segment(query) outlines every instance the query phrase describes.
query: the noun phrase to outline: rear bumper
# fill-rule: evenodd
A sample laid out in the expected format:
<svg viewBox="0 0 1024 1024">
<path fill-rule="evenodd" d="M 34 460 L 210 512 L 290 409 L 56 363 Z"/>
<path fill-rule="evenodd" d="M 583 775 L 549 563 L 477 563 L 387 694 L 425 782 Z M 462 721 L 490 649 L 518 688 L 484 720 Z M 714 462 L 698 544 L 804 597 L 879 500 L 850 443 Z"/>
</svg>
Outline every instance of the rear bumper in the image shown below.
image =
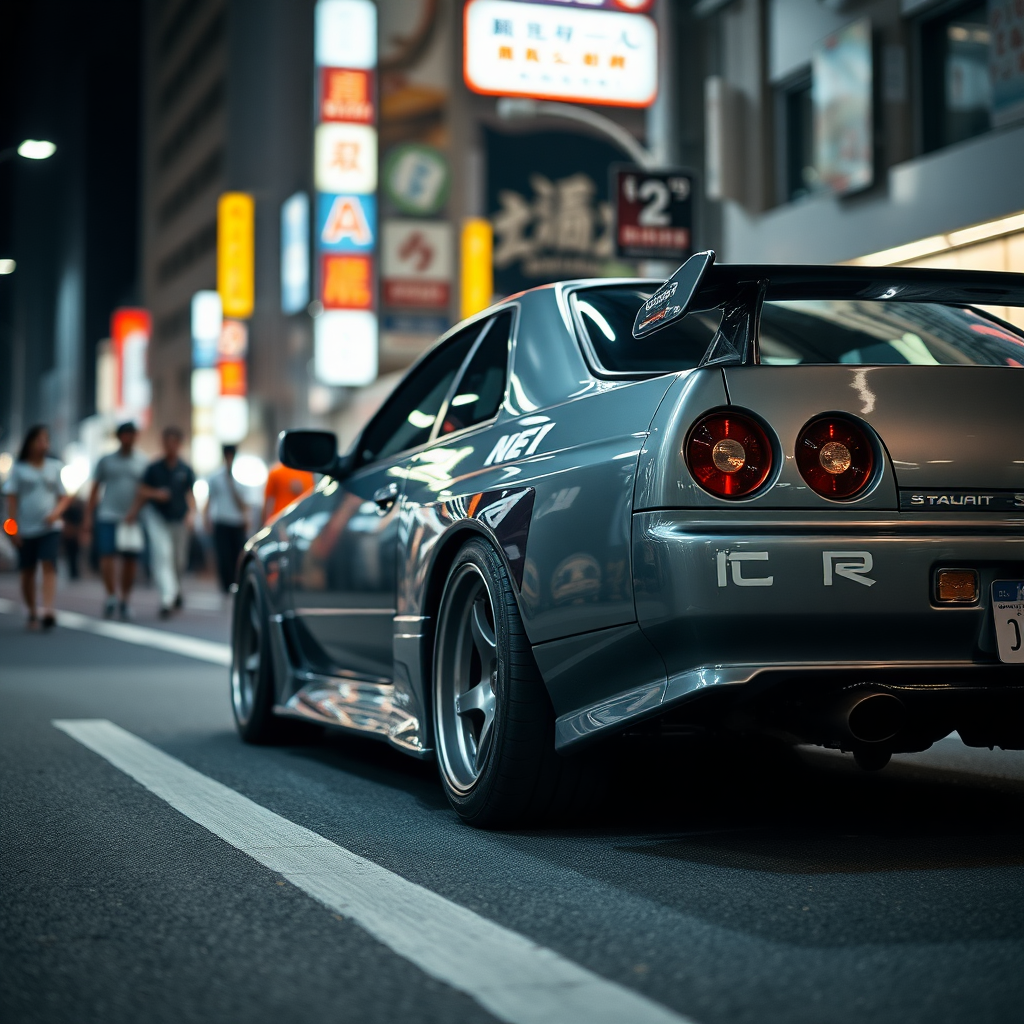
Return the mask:
<svg viewBox="0 0 1024 1024">
<path fill-rule="evenodd" d="M 989 601 L 990 582 L 998 578 L 1024 578 L 1024 520 L 1004 520 L 967 527 L 890 515 L 840 519 L 840 513 L 744 520 L 716 521 L 704 513 L 653 511 L 633 515 L 633 567 L 638 624 L 665 659 L 669 678 L 708 665 L 888 663 L 963 666 L 963 670 L 999 663 Z M 980 575 L 980 601 L 970 606 L 939 605 L 933 595 L 934 572 L 943 567 L 975 568 Z"/>
<path fill-rule="evenodd" d="M 723 710 L 747 699 L 769 706 L 798 692 L 828 692 L 859 685 L 913 690 L 916 704 L 927 689 L 933 706 L 970 707 L 972 719 L 984 716 L 988 691 L 993 714 L 1005 714 L 1005 698 L 1024 683 L 1024 667 L 999 663 L 990 605 L 990 583 L 997 578 L 1024 578 L 1024 521 L 1004 519 L 963 523 L 881 513 L 732 514 L 652 510 L 633 515 L 633 574 L 638 626 L 664 660 L 667 675 L 558 719 L 558 746 L 563 749 L 713 693 L 724 697 Z M 969 606 L 939 606 L 932 587 L 937 568 L 976 568 L 980 579 L 979 602 Z"/>
</svg>

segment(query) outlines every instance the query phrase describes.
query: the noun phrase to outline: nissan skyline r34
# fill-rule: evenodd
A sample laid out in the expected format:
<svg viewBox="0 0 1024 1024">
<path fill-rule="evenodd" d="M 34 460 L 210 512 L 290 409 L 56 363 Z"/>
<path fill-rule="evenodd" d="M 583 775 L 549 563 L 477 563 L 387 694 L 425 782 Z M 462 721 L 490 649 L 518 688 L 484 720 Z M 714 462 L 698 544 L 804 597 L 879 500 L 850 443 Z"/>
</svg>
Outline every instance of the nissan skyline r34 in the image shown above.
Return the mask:
<svg viewBox="0 0 1024 1024">
<path fill-rule="evenodd" d="M 572 280 L 517 294 L 453 328 L 412 368 L 343 456 L 330 432 L 290 431 L 279 440 L 283 463 L 323 474 L 318 487 L 251 538 L 242 557 L 233 623 L 232 704 L 244 740 L 270 742 L 295 718 L 375 736 L 418 758 L 436 758 L 447 797 L 464 821 L 501 827 L 558 814 L 577 788 L 583 751 L 630 732 L 763 736 L 848 750 L 865 769 L 884 767 L 893 752 L 920 751 L 955 729 L 966 744 L 1024 749 L 1024 330 L 1024 275 L 889 268 L 715 265 L 713 252 L 693 256 L 668 281 Z"/>
</svg>

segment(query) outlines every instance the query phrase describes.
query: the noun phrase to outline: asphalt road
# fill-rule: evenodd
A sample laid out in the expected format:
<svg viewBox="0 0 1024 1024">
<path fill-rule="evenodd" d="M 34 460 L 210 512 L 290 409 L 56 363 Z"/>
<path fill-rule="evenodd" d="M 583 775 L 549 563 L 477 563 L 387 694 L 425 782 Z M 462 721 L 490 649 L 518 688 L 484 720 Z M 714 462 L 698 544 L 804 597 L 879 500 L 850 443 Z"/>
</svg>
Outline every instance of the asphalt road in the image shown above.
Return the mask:
<svg viewBox="0 0 1024 1024">
<path fill-rule="evenodd" d="M 615 794 L 594 818 L 554 832 L 482 833 L 462 826 L 446 805 L 433 770 L 372 742 L 315 731 L 291 746 L 247 748 L 234 736 L 223 666 L 75 628 L 29 635 L 9 606 L 0 616 L 0 878 L 0 1021 L 13 1022 L 230 1021 L 489 1021 L 485 980 L 497 969 L 516 975 L 519 960 L 495 965 L 491 945 L 449 959 L 450 984 L 397 943 L 371 937 L 358 913 L 337 913 L 309 895 L 300 873 L 286 877 L 238 849 L 51 723 L 106 719 L 237 794 L 385 870 L 383 877 L 417 883 L 455 912 L 474 911 L 483 927 L 535 943 L 522 954 L 586 969 L 600 993 L 646 996 L 652 1015 L 705 1024 L 736 1022 L 1018 1021 L 1024 999 L 1024 758 L 1021 754 L 967 750 L 954 738 L 869 776 L 844 757 L 809 750 L 782 760 L 734 750 L 718 755 L 649 757 L 621 775 Z M 215 639 L 225 619 L 211 607 L 201 628 L 179 619 L 171 628 Z M 433 922 L 414 918 L 408 930 L 430 936 Z M 568 1011 L 535 1019 L 574 1021 Z"/>
</svg>

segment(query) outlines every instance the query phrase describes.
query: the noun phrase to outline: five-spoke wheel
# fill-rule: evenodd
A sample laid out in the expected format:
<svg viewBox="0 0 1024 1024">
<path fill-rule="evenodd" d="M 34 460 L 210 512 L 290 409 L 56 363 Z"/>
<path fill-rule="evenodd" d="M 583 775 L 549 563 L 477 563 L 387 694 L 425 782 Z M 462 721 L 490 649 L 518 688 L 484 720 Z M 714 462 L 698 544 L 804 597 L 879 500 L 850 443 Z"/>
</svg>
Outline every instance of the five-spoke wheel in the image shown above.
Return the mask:
<svg viewBox="0 0 1024 1024">
<path fill-rule="evenodd" d="M 562 813 L 579 788 L 580 764 L 560 757 L 554 749 L 554 715 L 523 626 L 513 586 L 503 559 L 487 541 L 474 537 L 462 547 L 451 566 L 438 611 L 433 670 L 433 714 L 436 749 L 442 782 L 449 800 L 464 821 L 483 827 L 506 827 L 531 823 L 551 814 Z"/>
<path fill-rule="evenodd" d="M 461 792 L 468 792 L 477 781 L 485 765 L 490 750 L 497 702 L 496 695 L 498 664 L 493 603 L 483 571 L 474 562 L 464 562 L 450 578 L 446 590 L 443 615 L 438 625 L 438 651 L 435 704 L 438 720 L 438 740 L 442 769 L 451 786 Z"/>
</svg>

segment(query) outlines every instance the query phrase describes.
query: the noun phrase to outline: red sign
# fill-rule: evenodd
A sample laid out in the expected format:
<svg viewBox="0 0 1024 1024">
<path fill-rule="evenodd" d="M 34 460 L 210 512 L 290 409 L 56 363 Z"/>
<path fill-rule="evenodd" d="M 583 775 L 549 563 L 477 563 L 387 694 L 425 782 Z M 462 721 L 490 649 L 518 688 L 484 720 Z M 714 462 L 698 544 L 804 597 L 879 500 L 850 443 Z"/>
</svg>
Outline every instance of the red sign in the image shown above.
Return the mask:
<svg viewBox="0 0 1024 1024">
<path fill-rule="evenodd" d="M 139 308 L 118 308 L 111 316 L 111 336 L 115 367 L 114 397 L 119 412 L 138 418 L 143 426 L 148 423 L 149 392 L 148 387 L 148 346 L 152 328 L 151 314 L 146 310 Z"/>
<path fill-rule="evenodd" d="M 321 121 L 351 122 L 369 124 L 374 122 L 374 82 L 372 72 L 337 68 L 323 68 L 321 74 Z"/>
<path fill-rule="evenodd" d="M 450 296 L 450 287 L 449 282 L 417 279 L 385 279 L 383 283 L 383 297 L 385 305 L 398 308 L 441 309 L 447 308 Z"/>
<path fill-rule="evenodd" d="M 661 259 L 683 262 L 692 254 L 693 180 L 689 173 L 682 171 L 649 172 L 635 170 L 616 170 L 613 175 L 614 194 L 616 201 L 616 233 L 617 255 L 624 258 Z"/>
<path fill-rule="evenodd" d="M 326 255 L 322 258 L 321 271 L 321 301 L 325 309 L 372 309 L 374 305 L 373 270 L 372 260 L 369 256 L 357 255 Z"/>
</svg>

